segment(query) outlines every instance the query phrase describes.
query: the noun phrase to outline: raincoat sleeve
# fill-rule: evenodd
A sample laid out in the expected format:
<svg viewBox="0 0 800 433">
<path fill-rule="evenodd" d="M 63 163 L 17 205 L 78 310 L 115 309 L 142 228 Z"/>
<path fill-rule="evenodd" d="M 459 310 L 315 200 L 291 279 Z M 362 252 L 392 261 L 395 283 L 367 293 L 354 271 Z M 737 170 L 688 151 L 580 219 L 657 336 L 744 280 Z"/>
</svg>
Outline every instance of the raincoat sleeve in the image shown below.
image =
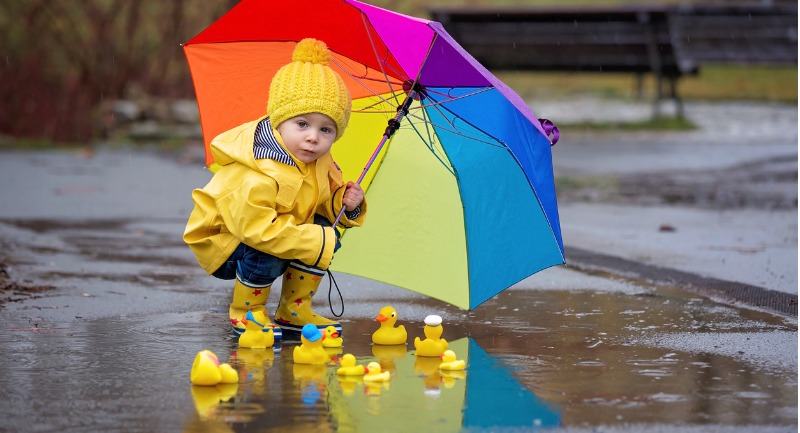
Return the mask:
<svg viewBox="0 0 800 433">
<path fill-rule="evenodd" d="M 256 249 L 283 259 L 300 261 L 310 266 L 327 269 L 333 257 L 336 237 L 333 227 L 325 227 L 315 224 L 306 224 L 298 223 L 292 214 L 279 212 L 277 200 L 278 184 L 274 179 L 267 177 L 263 179 L 244 178 L 240 187 L 232 189 L 228 194 L 218 199 L 218 208 L 225 224 L 232 234 L 246 244 Z"/>
<path fill-rule="evenodd" d="M 335 220 L 343 206 L 343 198 L 346 188 L 345 182 L 343 182 L 342 172 L 333 161 L 329 170 L 330 191 L 332 191 L 330 200 L 321 204 L 317 210 L 318 213 L 324 216 L 331 222 Z M 365 222 L 367 209 L 366 197 L 360 205 L 359 210 L 360 211 L 354 219 L 348 218 L 348 212 L 343 213 L 339 225 L 345 228 L 358 227 L 362 226 Z"/>
</svg>

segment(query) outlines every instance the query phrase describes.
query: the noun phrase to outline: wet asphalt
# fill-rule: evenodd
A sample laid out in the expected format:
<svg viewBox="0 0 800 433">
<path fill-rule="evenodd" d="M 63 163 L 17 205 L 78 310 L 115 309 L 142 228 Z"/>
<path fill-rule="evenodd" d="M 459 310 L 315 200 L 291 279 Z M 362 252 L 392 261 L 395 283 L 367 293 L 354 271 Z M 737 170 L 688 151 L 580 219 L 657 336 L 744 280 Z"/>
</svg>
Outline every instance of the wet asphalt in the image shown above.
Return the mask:
<svg viewBox="0 0 800 433">
<path fill-rule="evenodd" d="M 292 340 L 262 353 L 239 349 L 228 333 L 225 315 L 230 294 L 227 284 L 204 275 L 180 238 L 191 205 L 189 192 L 209 180 L 196 145 L 168 153 L 124 146 L 97 145 L 92 152 L 0 152 L 0 358 L 5 361 L 0 373 L 0 431 L 374 431 L 425 431 L 797 432 L 797 107 L 741 104 L 689 104 L 687 114 L 698 116 L 699 131 L 663 134 L 565 134 L 553 152 L 568 265 L 538 272 L 470 313 L 389 285 L 336 273 L 344 304 L 333 291 L 333 310 L 344 308 L 345 347 L 322 369 L 305 369 L 291 363 Z M 452 378 L 413 354 L 414 344 L 388 351 L 370 344 L 376 312 L 384 305 L 395 306 L 412 339 L 422 335 L 422 318 L 431 313 L 444 317 L 445 337 L 469 363 L 466 375 Z M 187 379 L 196 352 L 208 348 L 237 369 L 243 381 L 233 388 L 197 389 Z M 336 379 L 334 361 L 343 353 L 353 353 L 362 364 L 375 359 L 394 374 L 390 384 L 380 387 Z M 749 140 L 744 122 L 771 124 L 768 140 Z M 329 314 L 326 278 L 316 310 Z M 542 107 L 551 119 L 575 107 Z M 274 293 L 267 305 L 273 310 L 277 301 Z"/>
</svg>

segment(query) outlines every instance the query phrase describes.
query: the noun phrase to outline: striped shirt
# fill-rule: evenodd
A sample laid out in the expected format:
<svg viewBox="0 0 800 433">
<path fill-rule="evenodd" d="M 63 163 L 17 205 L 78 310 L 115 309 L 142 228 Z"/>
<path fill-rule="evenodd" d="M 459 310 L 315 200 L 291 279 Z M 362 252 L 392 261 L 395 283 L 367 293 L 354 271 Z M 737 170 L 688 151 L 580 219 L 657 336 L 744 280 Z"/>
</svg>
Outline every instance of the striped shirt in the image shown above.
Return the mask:
<svg viewBox="0 0 800 433">
<path fill-rule="evenodd" d="M 272 128 L 269 118 L 266 118 L 257 125 L 255 133 L 253 150 L 255 159 L 271 159 L 292 166 L 296 166 L 296 164 L 290 155 L 277 141 L 272 132 Z"/>
</svg>

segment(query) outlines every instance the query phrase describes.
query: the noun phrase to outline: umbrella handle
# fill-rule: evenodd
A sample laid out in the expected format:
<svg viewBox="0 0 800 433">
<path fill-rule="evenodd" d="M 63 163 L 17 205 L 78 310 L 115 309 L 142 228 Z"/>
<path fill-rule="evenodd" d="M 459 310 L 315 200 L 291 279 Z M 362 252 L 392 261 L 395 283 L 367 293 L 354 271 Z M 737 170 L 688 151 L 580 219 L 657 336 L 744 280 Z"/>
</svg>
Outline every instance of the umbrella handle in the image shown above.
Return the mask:
<svg viewBox="0 0 800 433">
<path fill-rule="evenodd" d="M 411 90 L 402 104 L 398 107 L 396 116 L 388 121 L 388 125 L 381 140 L 362 171 L 356 183 L 360 185 L 372 165 L 388 140 L 396 131 L 399 128 L 401 119 L 408 114 L 409 108 L 414 98 L 418 92 L 415 90 Z M 338 223 L 343 215 L 346 208 L 344 203 L 331 227 L 335 227 Z"/>
</svg>

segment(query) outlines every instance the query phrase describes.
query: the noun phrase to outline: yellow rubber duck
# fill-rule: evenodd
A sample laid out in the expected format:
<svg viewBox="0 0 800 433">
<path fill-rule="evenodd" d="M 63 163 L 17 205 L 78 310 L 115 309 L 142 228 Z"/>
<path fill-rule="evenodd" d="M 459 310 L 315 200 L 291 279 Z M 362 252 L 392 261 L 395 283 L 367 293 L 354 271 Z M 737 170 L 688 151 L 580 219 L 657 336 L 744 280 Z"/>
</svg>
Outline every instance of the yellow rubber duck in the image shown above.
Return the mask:
<svg viewBox="0 0 800 433">
<path fill-rule="evenodd" d="M 382 372 L 380 364 L 374 361 L 367 364 L 367 371 L 364 376 L 363 379 L 364 382 L 385 382 L 390 380 L 391 375 L 389 371 Z"/>
<path fill-rule="evenodd" d="M 196 355 L 190 374 L 190 380 L 193 385 L 213 386 L 219 384 L 227 384 L 238 383 L 238 374 L 231 365 L 226 363 L 220 364 L 217 355 L 209 350 L 202 350 Z"/>
<path fill-rule="evenodd" d="M 451 350 L 446 350 L 441 357 L 442 361 L 439 367 L 440 370 L 453 371 L 457 371 L 464 370 L 466 365 L 464 360 L 457 360 L 455 352 Z"/>
<path fill-rule="evenodd" d="M 447 341 L 441 337 L 443 330 L 441 325 L 442 319 L 439 315 L 430 315 L 425 318 L 425 326 L 423 331 L 427 339 L 422 340 L 418 337 L 415 338 L 414 345 L 416 349 L 416 356 L 436 357 L 440 357 L 448 347 Z"/>
<path fill-rule="evenodd" d="M 325 328 L 324 337 L 322 345 L 326 348 L 335 348 L 342 347 L 343 343 L 343 339 L 333 326 L 329 326 Z"/>
<path fill-rule="evenodd" d="M 356 359 L 354 355 L 348 353 L 348 354 L 343 355 L 340 361 L 340 367 L 337 371 L 337 375 L 350 376 L 363 376 L 367 372 L 366 368 L 362 365 L 356 365 Z"/>
<path fill-rule="evenodd" d="M 264 327 L 264 323 L 267 323 L 265 313 L 261 311 L 248 311 L 246 315 L 246 319 L 241 321 L 245 323 L 245 330 L 240 336 L 238 341 L 239 347 L 254 349 L 264 349 L 273 346 L 275 340 L 273 331 L 271 327 Z"/>
<path fill-rule="evenodd" d="M 317 365 L 326 364 L 330 358 L 322 346 L 324 337 L 316 326 L 312 324 L 307 324 L 302 328 L 301 335 L 301 345 L 294 348 L 293 355 L 294 362 L 298 364 L 306 364 Z"/>
<path fill-rule="evenodd" d="M 407 331 L 403 325 L 395 326 L 398 319 L 397 311 L 392 306 L 386 306 L 380 309 L 378 316 L 374 319 L 380 323 L 380 327 L 372 335 L 372 341 L 374 344 L 387 345 L 407 344 Z"/>
</svg>

